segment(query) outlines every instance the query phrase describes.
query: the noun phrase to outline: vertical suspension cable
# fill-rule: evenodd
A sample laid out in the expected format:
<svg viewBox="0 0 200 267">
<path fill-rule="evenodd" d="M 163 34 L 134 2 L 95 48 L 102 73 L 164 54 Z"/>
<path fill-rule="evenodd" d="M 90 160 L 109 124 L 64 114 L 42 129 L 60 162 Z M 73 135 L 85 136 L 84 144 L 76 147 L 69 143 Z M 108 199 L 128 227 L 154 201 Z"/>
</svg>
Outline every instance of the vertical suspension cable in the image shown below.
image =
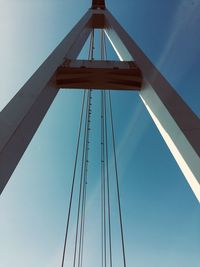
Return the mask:
<svg viewBox="0 0 200 267">
<path fill-rule="evenodd" d="M 81 202 L 82 197 L 83 193 L 84 174 L 84 170 L 85 166 L 84 165 L 85 159 L 86 143 L 87 123 L 87 115 L 89 111 L 88 110 L 88 104 L 87 102 L 86 110 L 85 127 L 84 131 L 83 144 L 83 148 L 81 164 L 81 175 L 79 191 L 78 206 L 76 229 L 75 243 L 74 252 L 73 267 L 75 267 L 76 262 L 77 248 L 78 235 L 79 229 L 80 214 Z M 88 103 L 88 100 L 87 101 Z"/>
<path fill-rule="evenodd" d="M 89 110 L 88 117 L 87 132 L 86 149 L 86 156 L 85 165 L 85 169 L 84 190 L 83 201 L 82 218 L 82 231 L 80 244 L 79 257 L 79 267 L 82 267 L 83 257 L 83 251 L 84 245 L 83 247 L 84 240 L 85 222 L 86 204 L 86 199 L 87 193 L 86 195 L 87 187 L 87 180 L 88 168 L 88 164 L 89 144 L 89 139 L 90 125 L 91 107 L 91 91 L 90 89 L 88 94 L 89 102 Z"/>
<path fill-rule="evenodd" d="M 84 163 L 86 162 L 86 155 L 87 147 L 86 149 L 87 135 L 87 125 L 90 119 L 89 103 L 91 102 L 91 95 L 90 97 L 89 94 L 89 89 L 87 92 L 88 94 L 87 99 L 86 116 L 85 121 L 85 125 L 83 141 L 83 148 L 81 164 L 81 175 L 79 191 L 78 204 L 77 218 L 76 229 L 75 241 L 74 252 L 73 267 L 75 267 L 76 263 L 77 247 L 78 238 L 79 228 L 80 211 L 81 207 L 81 200 L 84 199 L 84 191 L 83 193 L 84 184 L 85 168 L 86 168 Z M 88 59 L 91 59 L 93 56 L 92 52 L 93 48 L 94 36 L 94 29 L 93 29 L 91 34 L 89 50 L 88 57 Z M 89 115 L 89 119 L 88 117 Z"/>
<path fill-rule="evenodd" d="M 79 243 L 78 260 L 78 267 L 82 266 L 81 265 L 81 252 L 82 248 L 83 232 L 83 228 L 84 212 L 85 200 L 86 182 L 86 178 L 87 160 L 87 151 L 88 133 L 88 125 L 89 107 L 89 90 L 88 92 L 87 110 L 86 121 L 86 131 L 85 148 L 84 163 L 83 186 L 82 192 L 83 190 L 82 197 L 81 211 L 80 228 Z"/>
<path fill-rule="evenodd" d="M 102 266 L 105 267 L 107 266 L 107 237 L 106 232 L 107 234 L 106 227 L 106 194 L 105 167 L 105 123 L 104 104 L 104 92 L 105 91 L 101 90 L 101 201 L 102 209 L 101 207 L 102 213 L 102 260 Z M 103 37 L 103 31 L 101 31 L 101 42 L 100 46 L 101 54 L 101 60 L 105 59 L 104 58 L 104 54 Z"/>
<path fill-rule="evenodd" d="M 101 60 L 104 60 L 105 59 L 104 46 L 104 32 L 105 31 L 101 30 L 101 49 L 100 47 L 101 53 Z"/>
<path fill-rule="evenodd" d="M 78 158 L 79 146 L 81 133 L 83 117 L 84 108 L 85 100 L 85 90 L 83 94 L 82 105 L 80 120 L 80 123 L 78 133 L 78 138 L 77 142 L 76 153 L 74 167 L 72 182 L 71 188 L 70 199 L 68 212 L 66 228 L 65 235 L 63 251 L 62 258 L 61 267 L 64 267 L 65 257 L 66 247 L 68 235 L 69 223 L 71 213 L 71 209 L 73 197 L 74 186 L 76 174 L 77 162 Z"/>
<path fill-rule="evenodd" d="M 109 242 L 109 249 L 110 267 L 112 267 L 112 247 L 111 228 L 111 218 L 110 203 L 110 199 L 109 180 L 109 173 L 108 164 L 108 142 L 107 131 L 108 133 L 107 126 L 107 109 L 106 96 L 106 92 L 104 89 L 103 93 L 104 103 L 104 117 L 105 141 L 105 150 L 106 156 L 105 154 L 106 162 L 106 174 L 107 180 L 106 178 L 107 188 L 107 196 L 108 214 L 108 224 Z M 102 46 L 102 59 L 106 59 L 107 61 L 107 51 L 106 46 L 105 33 L 103 29 L 101 30 Z"/>
<path fill-rule="evenodd" d="M 103 142 L 102 137 L 103 139 L 102 128 L 102 121 L 103 117 L 102 110 L 102 90 L 101 93 L 101 248 L 102 252 L 101 250 L 102 260 L 101 258 L 102 262 L 102 267 L 104 267 L 104 204 L 103 199 L 104 201 L 103 194 L 103 187 L 104 189 L 103 182 L 103 170 L 102 166 L 103 156 L 102 149 L 103 151 Z"/>
<path fill-rule="evenodd" d="M 112 267 L 112 255 L 111 224 L 110 201 L 109 179 L 108 158 L 108 148 L 107 125 L 107 115 L 106 92 L 102 90 L 101 93 L 101 196 L 102 240 L 102 267 L 106 267 L 107 263 L 107 227 L 106 225 L 108 216 L 108 231 L 109 235 L 108 240 L 109 245 L 110 267 Z M 78 206 L 78 211 L 76 227 L 76 232 L 74 256 L 73 267 L 76 265 L 77 247 L 78 237 L 79 235 L 78 262 L 78 267 L 82 267 L 83 259 L 84 237 L 85 225 L 87 181 L 88 169 L 89 139 L 91 108 L 91 94 L 92 90 L 87 90 L 87 102 L 85 124 L 84 138 L 82 159 L 80 184 Z M 121 237 L 124 267 L 126 267 L 126 262 L 124 242 L 120 197 L 117 163 L 114 127 L 112 109 L 112 104 L 110 90 L 109 92 L 109 103 L 111 127 L 115 169 L 118 204 Z M 85 101 L 85 91 L 84 91 L 79 131 L 78 136 L 76 154 L 71 190 L 69 207 L 65 237 L 62 261 L 62 267 L 64 267 L 66 246 L 68 233 L 69 223 L 70 218 L 74 187 L 79 148 L 80 139 Z M 105 35 L 103 31 L 101 33 L 101 59 L 107 58 L 107 54 L 105 42 Z M 94 29 L 91 34 L 89 54 L 89 59 L 94 60 Z M 107 210 L 108 211 L 108 215 L 106 215 Z"/>
<path fill-rule="evenodd" d="M 126 267 L 125 247 L 124 242 L 123 228 L 122 219 L 121 205 L 120 200 L 119 182 L 118 174 L 117 163 L 116 151 L 115 144 L 115 139 L 114 126 L 113 119 L 112 108 L 112 104 L 110 90 L 109 91 L 109 99 L 110 113 L 110 117 L 112 133 L 112 139 L 113 147 L 114 157 L 115 171 L 116 181 L 117 189 L 118 205 L 119 215 L 120 223 L 120 227 L 121 237 L 122 245 L 123 259 L 124 267 Z"/>
<path fill-rule="evenodd" d="M 94 60 L 94 29 L 92 29 L 92 32 L 90 42 L 90 46 L 89 50 L 90 48 L 89 55 L 88 59 L 93 60 Z"/>
<path fill-rule="evenodd" d="M 121 235 L 122 247 L 123 259 L 124 267 L 126 267 L 126 262 L 125 249 L 124 240 L 123 229 L 122 216 L 120 199 L 119 182 L 118 174 L 117 163 L 115 139 L 114 127 L 112 109 L 112 107 L 111 94 L 109 89 L 109 97 L 110 111 L 110 115 L 112 134 L 113 149 L 114 155 L 115 171 L 117 191 L 118 205 L 119 216 L 120 222 L 120 229 Z M 107 60 L 107 51 L 106 47 L 105 34 L 102 29 L 103 34 L 102 35 L 102 42 L 104 47 L 103 51 L 103 55 L 104 53 Z M 112 255 L 111 243 L 111 230 L 109 226 L 109 231 L 110 255 Z M 108 197 L 108 211 L 110 211 L 109 191 L 109 182 L 107 183 Z M 111 227 L 110 219 L 110 215 L 108 214 L 109 219 L 108 217 L 109 224 Z M 105 107 L 106 107 L 106 92 L 104 102 Z M 112 256 L 110 258 L 110 264 L 112 267 Z M 106 136 L 107 134 L 107 129 L 105 132 Z M 106 122 L 106 117 L 105 119 L 105 124 Z M 105 113 L 106 113 L 106 109 L 105 108 Z M 107 125 L 104 127 L 107 128 Z"/>
<path fill-rule="evenodd" d="M 81 243 L 80 258 L 80 267 L 82 267 L 83 263 L 83 259 L 84 245 L 84 240 L 85 226 L 85 222 L 86 206 L 86 199 L 87 193 L 86 195 L 87 184 L 87 180 L 86 178 L 85 185 L 84 198 L 83 202 L 84 202 L 83 208 L 83 212 L 82 227 L 82 234 Z M 87 170 L 86 171 L 87 173 Z"/>
<path fill-rule="evenodd" d="M 80 228 L 79 243 L 78 260 L 78 267 L 80 267 L 82 264 L 82 260 L 81 262 L 82 256 L 82 252 L 83 238 L 84 230 L 83 232 L 84 218 L 85 203 L 86 197 L 86 177 L 87 171 L 86 173 L 87 167 L 87 156 L 88 152 L 87 148 L 88 134 L 88 115 L 87 118 L 87 126 L 86 143 L 85 157 L 84 166 L 84 170 L 83 187 L 82 201 L 81 210 L 81 215 Z M 89 111 L 89 103 L 88 105 L 88 113 Z M 89 98 L 89 91 L 88 93 L 88 100 Z"/>
<path fill-rule="evenodd" d="M 103 37 L 103 41 L 104 55 L 106 56 L 103 58 L 107 60 L 107 51 L 106 42 L 105 33 L 103 29 L 102 28 Z"/>
<path fill-rule="evenodd" d="M 82 202 L 81 213 L 80 232 L 79 240 L 79 244 L 78 263 L 78 267 L 82 267 L 83 257 L 83 250 L 84 236 L 85 222 L 86 202 L 86 196 L 87 182 L 88 162 L 89 141 L 89 136 L 91 117 L 91 109 L 92 89 L 88 90 L 88 94 L 87 117 L 86 115 L 87 124 L 86 129 L 87 127 L 86 134 L 86 143 L 85 156 L 84 171 L 83 190 Z M 90 46 L 88 59 L 93 60 L 94 58 L 93 51 L 94 53 L 94 28 L 92 31 L 90 42 Z"/>
<path fill-rule="evenodd" d="M 78 158 L 80 139 L 82 126 L 84 109 L 85 99 L 86 92 L 84 89 L 82 104 L 82 108 L 81 112 L 80 123 L 79 127 L 77 144 L 75 160 L 74 167 L 72 182 L 71 189 L 69 205 L 66 227 L 64 243 L 62 257 L 61 267 L 64 267 L 66 250 L 67 239 L 68 237 L 69 224 L 71 212 L 72 203 L 73 199 L 74 186 L 75 182 L 76 172 Z M 94 44 L 93 46 L 94 38 L 94 30 L 92 30 L 91 38 L 90 43 L 89 57 L 92 57 L 93 59 L 93 54 Z M 89 90 L 88 95 L 91 94 L 91 90 Z M 75 241 L 75 247 L 78 246 L 76 245 L 77 241 Z M 76 231 L 76 236 L 78 233 L 78 231 Z M 84 161 L 87 162 L 88 162 L 88 160 Z M 74 261 L 74 266 L 75 264 L 75 260 Z M 88 143 L 86 146 L 88 147 Z M 75 258 L 75 256 L 73 257 Z M 89 141 L 88 142 L 89 144 Z M 77 240 L 77 237 L 76 238 Z M 76 255 L 76 252 L 75 253 Z"/>
<path fill-rule="evenodd" d="M 103 231 L 102 236 L 103 246 L 103 252 L 102 250 L 104 257 L 103 255 L 104 266 L 106 267 L 107 263 L 106 246 L 106 207 L 106 194 L 105 189 L 106 185 L 105 180 L 105 149 L 104 130 L 104 105 L 103 90 L 101 90 L 101 177 L 102 183 L 101 181 L 102 187 L 102 222 L 103 226 L 102 229 Z"/>
<path fill-rule="evenodd" d="M 109 177 L 109 172 L 108 165 L 109 167 L 108 160 L 108 145 L 107 128 L 107 113 L 106 106 L 107 108 L 106 99 L 106 93 L 104 90 L 104 113 L 105 135 L 105 142 L 106 162 L 106 172 L 107 192 L 107 196 L 108 214 L 108 224 L 109 242 L 109 249 L 110 263 L 110 267 L 112 267 L 112 246 L 111 229 L 111 217 L 110 204 L 110 200 Z"/>
</svg>

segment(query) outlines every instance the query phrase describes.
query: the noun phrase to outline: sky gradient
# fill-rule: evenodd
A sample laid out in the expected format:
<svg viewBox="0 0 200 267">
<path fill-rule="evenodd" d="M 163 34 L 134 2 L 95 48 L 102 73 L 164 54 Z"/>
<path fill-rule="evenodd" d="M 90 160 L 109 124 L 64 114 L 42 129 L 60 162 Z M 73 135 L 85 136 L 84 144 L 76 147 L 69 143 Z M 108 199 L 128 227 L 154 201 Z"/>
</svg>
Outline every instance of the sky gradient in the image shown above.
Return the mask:
<svg viewBox="0 0 200 267">
<path fill-rule="evenodd" d="M 127 261 L 127 266 L 147 267 L 200 267 L 200 206 L 136 92 L 112 92 L 117 149 L 124 230 Z M 0 198 L 0 267 L 51 267 L 60 266 L 70 188 L 81 105 L 82 90 L 61 90 L 53 103 Z M 108 0 L 107 4 L 108 8 L 175 88 L 196 114 L 200 117 L 200 93 L 199 89 L 200 49 L 199 43 L 200 33 L 198 26 L 200 18 L 200 1 L 178 0 L 138 0 L 130 1 Z M 0 50 L 1 88 L 0 108 L 1 110 L 59 43 L 90 6 L 90 1 L 54 0 L 6 0 L 0 0 L 0 29 L 1 35 Z M 100 93 L 96 90 L 93 94 L 93 113 L 91 138 L 90 167 L 88 182 L 89 191 L 88 195 L 84 267 L 100 266 L 100 210 L 99 201 L 100 153 L 99 149 L 100 135 Z M 115 250 L 114 267 L 121 267 L 122 259 L 120 252 L 116 207 L 116 196 L 113 183 L 111 195 L 114 246 Z M 70 266 L 73 243 L 75 213 L 73 211 L 70 233 L 67 262 L 66 266 Z M 84 50 L 80 57 L 86 57 Z M 115 56 L 109 49 L 112 59 Z M 111 155 L 110 157 L 111 167 L 113 166 Z"/>
</svg>

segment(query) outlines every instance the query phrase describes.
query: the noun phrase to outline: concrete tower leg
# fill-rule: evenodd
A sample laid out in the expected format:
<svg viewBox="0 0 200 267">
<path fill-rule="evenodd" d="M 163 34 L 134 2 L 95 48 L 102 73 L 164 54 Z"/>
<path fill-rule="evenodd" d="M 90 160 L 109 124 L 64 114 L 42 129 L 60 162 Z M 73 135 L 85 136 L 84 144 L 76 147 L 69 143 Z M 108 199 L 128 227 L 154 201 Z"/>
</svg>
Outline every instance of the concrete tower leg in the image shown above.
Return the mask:
<svg viewBox="0 0 200 267">
<path fill-rule="evenodd" d="M 145 55 L 142 51 L 115 19 L 108 10 L 104 11 L 106 28 L 105 31 L 107 36 L 118 55 L 120 60 L 135 60 L 142 73 L 145 80 L 143 87 L 139 94 L 144 104 L 161 134 L 183 173 L 200 203 L 200 120 L 192 111 L 176 92 L 174 89 L 161 74 Z"/>
<path fill-rule="evenodd" d="M 75 59 L 78 55 L 89 35 L 91 31 L 91 24 L 92 10 L 89 10 L 66 37 L 26 83 L 0 113 L 0 195 L 18 163 L 41 122 L 54 99 L 58 91 L 55 80 L 55 74 L 57 69 L 67 58 L 71 59 Z"/>
</svg>

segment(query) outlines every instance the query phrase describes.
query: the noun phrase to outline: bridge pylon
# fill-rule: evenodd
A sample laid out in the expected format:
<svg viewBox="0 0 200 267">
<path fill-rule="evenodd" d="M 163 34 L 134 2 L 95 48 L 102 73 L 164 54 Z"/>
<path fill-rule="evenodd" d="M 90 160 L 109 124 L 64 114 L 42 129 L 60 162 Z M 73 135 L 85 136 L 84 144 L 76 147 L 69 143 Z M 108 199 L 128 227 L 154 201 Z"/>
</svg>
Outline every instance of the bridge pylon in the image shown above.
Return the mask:
<svg viewBox="0 0 200 267">
<path fill-rule="evenodd" d="M 93 0 L 91 8 L 86 13 L 38 69 L 0 113 L 0 193 L 2 192 L 45 115 L 57 94 L 60 88 L 79 88 L 137 90 L 140 97 L 183 173 L 197 198 L 200 202 L 200 120 L 192 111 L 176 92 L 175 90 L 152 63 L 144 53 L 108 10 L 104 0 Z M 92 62 L 86 61 L 78 61 L 77 58 L 86 41 L 93 29 L 103 29 L 105 33 L 117 54 L 121 62 L 115 61 L 96 61 Z"/>
</svg>

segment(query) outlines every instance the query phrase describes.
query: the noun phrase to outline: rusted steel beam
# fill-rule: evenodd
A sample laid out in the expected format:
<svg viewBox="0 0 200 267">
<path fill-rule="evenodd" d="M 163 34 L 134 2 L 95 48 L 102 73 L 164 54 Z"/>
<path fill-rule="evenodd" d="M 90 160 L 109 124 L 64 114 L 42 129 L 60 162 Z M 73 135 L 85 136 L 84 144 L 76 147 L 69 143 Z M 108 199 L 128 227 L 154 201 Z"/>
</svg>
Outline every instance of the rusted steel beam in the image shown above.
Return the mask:
<svg viewBox="0 0 200 267">
<path fill-rule="evenodd" d="M 67 62 L 58 68 L 56 75 L 56 83 L 58 88 L 67 88 L 100 89 L 123 90 L 140 90 L 142 85 L 142 76 L 141 72 L 134 62 L 107 61 L 96 61 L 78 60 Z"/>
</svg>

